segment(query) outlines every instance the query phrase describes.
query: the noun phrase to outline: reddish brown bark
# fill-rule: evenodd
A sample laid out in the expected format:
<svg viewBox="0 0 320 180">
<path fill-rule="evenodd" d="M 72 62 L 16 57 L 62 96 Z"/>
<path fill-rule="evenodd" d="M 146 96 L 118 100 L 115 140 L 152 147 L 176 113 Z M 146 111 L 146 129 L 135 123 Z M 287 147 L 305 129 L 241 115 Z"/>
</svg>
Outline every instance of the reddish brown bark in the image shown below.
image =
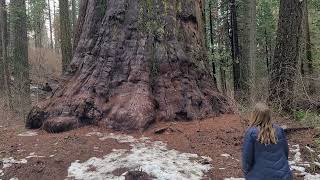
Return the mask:
<svg viewBox="0 0 320 180">
<path fill-rule="evenodd" d="M 201 1 L 186 0 L 164 1 L 113 0 L 108 1 L 98 0 L 88 1 L 84 23 L 82 27 L 80 39 L 69 70 L 71 77 L 62 87 L 55 92 L 52 98 L 33 110 L 29 115 L 27 122 L 27 128 L 36 128 L 43 127 L 46 131 L 59 132 L 87 124 L 99 122 L 117 130 L 143 130 L 156 121 L 173 121 L 199 119 L 216 116 L 229 110 L 226 99 L 218 93 L 208 70 L 209 65 L 204 54 Z"/>
</svg>

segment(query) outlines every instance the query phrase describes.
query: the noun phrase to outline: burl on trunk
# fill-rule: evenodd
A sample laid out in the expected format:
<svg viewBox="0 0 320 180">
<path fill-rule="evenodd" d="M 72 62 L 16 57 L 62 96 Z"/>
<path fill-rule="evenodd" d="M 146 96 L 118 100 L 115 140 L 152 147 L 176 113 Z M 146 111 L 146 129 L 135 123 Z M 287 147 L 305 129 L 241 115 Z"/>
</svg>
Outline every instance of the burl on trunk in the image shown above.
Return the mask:
<svg viewBox="0 0 320 180">
<path fill-rule="evenodd" d="M 52 98 L 33 108 L 28 117 L 26 127 L 31 128 L 38 128 L 42 127 L 48 132 L 59 132 L 68 130 L 88 124 L 100 123 L 117 130 L 143 130 L 156 121 L 178 121 L 198 119 L 215 116 L 230 111 L 227 100 L 219 93 L 214 85 L 212 77 L 209 72 L 204 46 L 204 39 L 202 19 L 202 0 L 88 0 L 81 11 L 85 16 L 79 23 L 77 32 L 80 36 L 72 62 L 69 68 L 69 80 L 55 92 Z"/>
</svg>

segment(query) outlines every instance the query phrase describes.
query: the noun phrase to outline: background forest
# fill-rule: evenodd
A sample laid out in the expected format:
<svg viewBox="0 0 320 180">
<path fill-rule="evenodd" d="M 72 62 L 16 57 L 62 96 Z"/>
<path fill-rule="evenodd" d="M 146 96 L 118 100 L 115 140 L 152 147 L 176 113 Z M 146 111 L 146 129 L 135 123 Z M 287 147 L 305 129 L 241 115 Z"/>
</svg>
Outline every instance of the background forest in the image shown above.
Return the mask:
<svg viewBox="0 0 320 180">
<path fill-rule="evenodd" d="M 286 5 L 280 6 L 280 0 L 259 0 L 253 1 L 245 0 L 241 1 L 231 0 L 205 0 L 203 14 L 206 39 L 207 57 L 210 61 L 210 69 L 212 77 L 217 86 L 222 93 L 235 100 L 235 104 L 243 111 L 250 106 L 252 102 L 269 100 L 278 112 L 289 112 L 299 119 L 319 119 L 316 112 L 319 108 L 319 98 L 320 38 L 320 2 L 316 0 L 309 0 L 299 1 L 300 11 L 284 13 L 289 10 Z M 1 61 L 0 66 L 1 102 L 1 119 L 8 119 L 8 111 L 24 119 L 31 107 L 31 102 L 36 103 L 42 98 L 46 97 L 47 90 L 54 89 L 59 79 L 63 78 L 61 74 L 66 71 L 77 43 L 77 19 L 83 19 L 79 13 L 79 7 L 81 3 L 77 0 L 66 1 L 40 0 L 13 0 L 9 1 L 1 0 Z M 283 48 L 280 43 L 291 42 L 282 39 L 291 37 L 280 29 L 286 26 L 295 27 L 299 40 L 296 44 L 285 44 Z M 290 22 L 285 16 L 289 13 L 296 13 L 301 18 L 296 22 Z M 280 54 L 285 54 L 288 60 L 281 59 Z M 285 83 L 276 83 L 284 79 L 290 79 Z M 284 21 L 279 21 L 279 11 L 281 16 Z M 281 68 L 293 70 L 291 72 L 287 72 Z M 299 45 L 299 50 L 292 48 Z M 285 66 L 280 65 L 285 61 Z M 82 0 L 83 6 L 86 0 Z M 281 95 L 276 97 L 274 94 Z"/>
</svg>

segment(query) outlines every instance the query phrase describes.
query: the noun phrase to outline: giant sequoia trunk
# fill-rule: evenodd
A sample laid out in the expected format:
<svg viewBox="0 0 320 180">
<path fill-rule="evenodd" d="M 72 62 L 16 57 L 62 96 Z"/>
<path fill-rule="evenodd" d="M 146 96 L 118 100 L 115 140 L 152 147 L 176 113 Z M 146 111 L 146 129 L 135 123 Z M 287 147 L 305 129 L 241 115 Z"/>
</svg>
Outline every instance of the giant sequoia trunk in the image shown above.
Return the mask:
<svg viewBox="0 0 320 180">
<path fill-rule="evenodd" d="M 141 130 L 147 128 L 152 122 L 164 120 L 173 121 L 199 119 L 207 117 L 212 117 L 229 111 L 225 98 L 218 93 L 208 70 L 209 65 L 205 58 L 201 4 L 201 0 L 178 0 L 174 1 L 154 0 L 89 0 L 87 4 L 82 6 L 85 10 L 80 10 L 80 14 L 85 13 L 85 18 L 82 25 L 78 24 L 81 30 L 77 30 L 81 35 L 69 71 L 71 76 L 64 86 L 56 91 L 51 99 L 45 102 L 38 108 L 34 108 L 29 115 L 26 126 L 30 128 L 38 128 L 42 127 L 46 130 L 52 132 L 58 132 L 97 122 L 117 130 Z"/>
<path fill-rule="evenodd" d="M 287 112 L 292 112 L 294 95 L 294 84 L 297 72 L 298 72 L 298 61 L 300 45 L 301 24 L 302 20 L 303 10 L 303 5 L 304 3 L 300 0 L 281 0 L 280 3 L 279 22 L 278 27 L 276 44 L 274 56 L 274 59 L 271 66 L 271 76 L 269 92 L 269 101 L 273 102 L 277 107 Z"/>
</svg>

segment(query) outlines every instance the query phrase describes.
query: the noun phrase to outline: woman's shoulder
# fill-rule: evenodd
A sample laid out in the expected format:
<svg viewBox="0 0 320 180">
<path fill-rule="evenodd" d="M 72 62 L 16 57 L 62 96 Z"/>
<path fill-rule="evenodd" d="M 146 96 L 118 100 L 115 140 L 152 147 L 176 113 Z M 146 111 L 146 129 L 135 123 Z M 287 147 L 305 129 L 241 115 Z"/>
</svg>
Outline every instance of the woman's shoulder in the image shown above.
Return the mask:
<svg viewBox="0 0 320 180">
<path fill-rule="evenodd" d="M 260 130 L 256 127 L 249 127 L 246 131 L 246 136 L 256 137 L 259 131 Z"/>
<path fill-rule="evenodd" d="M 278 139 L 279 138 L 285 137 L 285 133 L 284 128 L 281 127 L 281 126 L 274 124 L 273 125 L 274 129 L 275 128 L 278 135 Z"/>
</svg>

